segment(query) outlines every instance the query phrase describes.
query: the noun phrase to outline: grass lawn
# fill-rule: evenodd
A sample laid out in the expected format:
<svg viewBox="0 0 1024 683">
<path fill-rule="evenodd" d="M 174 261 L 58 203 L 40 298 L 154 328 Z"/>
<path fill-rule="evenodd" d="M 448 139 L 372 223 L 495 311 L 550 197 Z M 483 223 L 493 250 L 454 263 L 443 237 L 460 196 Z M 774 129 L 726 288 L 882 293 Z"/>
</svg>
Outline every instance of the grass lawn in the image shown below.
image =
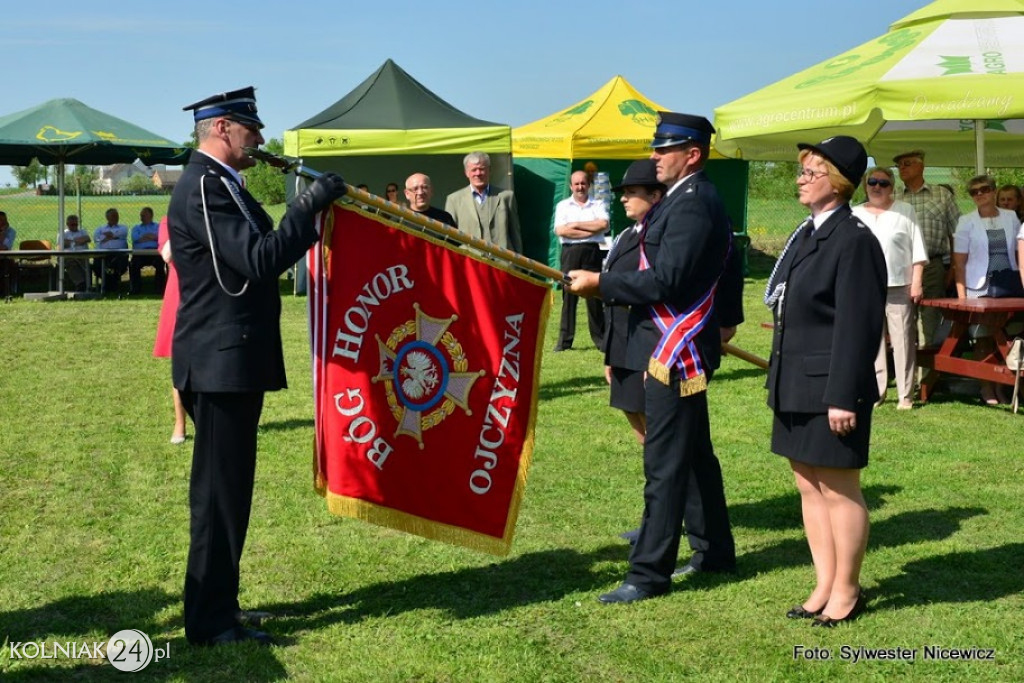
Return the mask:
<svg viewBox="0 0 1024 683">
<path fill-rule="evenodd" d="M 144 207 L 151 207 L 158 221 L 166 212 L 171 195 L 154 195 L 142 196 L 121 195 L 117 196 L 82 196 L 80 210 L 77 197 L 71 196 L 65 198 L 65 214 L 79 214 L 82 228 L 92 235 L 94 230 L 105 223 L 105 211 L 110 208 L 117 208 L 121 223 L 130 228 L 139 222 L 139 212 Z M 12 196 L 0 196 L 0 209 L 8 214 L 9 223 L 17 230 L 17 240 L 40 239 L 54 240 L 57 234 L 58 220 L 58 198 L 51 196 L 36 196 L 30 193 L 22 192 Z M 269 206 L 267 211 L 277 220 L 284 214 L 285 204 Z"/>
<path fill-rule="evenodd" d="M 284 646 L 193 649 L 184 640 L 180 598 L 188 539 L 187 487 L 191 441 L 181 448 L 168 443 L 172 424 L 168 360 L 150 357 L 159 304 L 156 298 L 49 303 L 0 303 L 4 361 L 0 384 L 0 637 L 11 642 L 104 642 L 119 629 L 139 628 L 172 655 L 145 668 L 138 681 L 527 681 L 1011 681 L 1024 679 L 1022 494 L 1024 416 L 948 393 L 912 412 L 897 412 L 891 401 L 875 413 L 871 464 L 863 474 L 873 527 L 862 578 L 872 599 L 868 613 L 849 626 L 826 631 L 783 616 L 811 590 L 812 569 L 800 522 L 798 498 L 785 460 L 768 453 L 770 414 L 764 404 L 763 371 L 727 357 L 710 390 L 713 437 L 722 463 L 739 555 L 736 576 L 698 575 L 679 582 L 669 596 L 630 606 L 602 606 L 595 596 L 616 586 L 626 572 L 628 548 L 616 534 L 637 524 L 641 510 L 641 456 L 623 417 L 609 408 L 597 350 L 585 349 L 544 356 L 534 461 L 511 555 L 500 559 L 330 515 L 311 488 L 312 421 L 304 299 L 284 299 L 283 327 L 291 389 L 267 395 L 260 433 L 260 451 L 252 522 L 242 567 L 242 605 L 278 615 L 268 626 Z M 106 661 L 12 659 L 7 643 L 0 652 L 0 678 L 6 681 L 107 680 L 119 675 Z M 755 254 L 747 287 L 747 319 L 735 343 L 763 357 L 769 352 L 768 312 L 758 301 L 770 262 Z M 916 661 L 843 661 L 844 648 L 908 648 Z M 995 661 L 926 660 L 925 647 L 994 649 Z M 793 657 L 798 646 L 831 655 L 827 661 Z M 558 325 L 555 307 L 545 347 L 552 348 Z M 587 339 L 583 314 L 577 339 Z"/>
</svg>

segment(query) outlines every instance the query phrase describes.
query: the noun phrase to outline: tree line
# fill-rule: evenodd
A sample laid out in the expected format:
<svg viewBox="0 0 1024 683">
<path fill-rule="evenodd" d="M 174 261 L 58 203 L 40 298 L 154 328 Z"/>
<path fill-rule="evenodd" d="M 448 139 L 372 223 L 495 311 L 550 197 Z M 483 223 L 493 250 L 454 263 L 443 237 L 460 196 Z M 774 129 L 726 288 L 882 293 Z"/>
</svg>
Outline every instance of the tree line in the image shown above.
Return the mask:
<svg viewBox="0 0 1024 683">
<path fill-rule="evenodd" d="M 247 188 L 255 198 L 265 205 L 283 204 L 286 196 L 285 176 L 277 169 L 261 163 L 243 172 Z M 94 194 L 94 185 L 100 175 L 96 166 L 76 165 L 68 168 L 65 177 L 65 191 L 69 194 Z M 35 188 L 41 184 L 56 183 L 55 170 L 41 164 L 35 158 L 27 166 L 12 166 L 12 173 L 20 187 Z M 153 183 L 151 178 L 143 174 L 137 174 L 124 179 L 113 190 L 125 194 L 154 194 L 160 192 Z M 264 146 L 267 151 L 278 155 L 283 154 L 283 142 L 272 137 Z M 184 144 L 191 148 L 195 148 L 194 138 Z"/>
</svg>

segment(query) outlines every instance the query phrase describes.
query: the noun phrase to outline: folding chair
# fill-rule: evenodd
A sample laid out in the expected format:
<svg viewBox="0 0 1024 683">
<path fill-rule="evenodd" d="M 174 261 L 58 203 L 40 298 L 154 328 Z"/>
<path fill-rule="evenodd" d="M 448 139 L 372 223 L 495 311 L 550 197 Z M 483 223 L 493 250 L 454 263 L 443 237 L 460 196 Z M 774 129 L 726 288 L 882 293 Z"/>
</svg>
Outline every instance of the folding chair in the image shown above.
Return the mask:
<svg viewBox="0 0 1024 683">
<path fill-rule="evenodd" d="M 22 256 L 17 259 L 17 266 L 16 285 L 20 294 L 22 290 L 22 283 L 26 280 L 39 279 L 41 275 L 46 278 L 46 285 L 48 289 L 54 289 L 55 264 L 53 256 Z M 19 250 L 42 250 L 53 251 L 52 243 L 48 240 L 24 240 L 19 243 Z"/>
</svg>

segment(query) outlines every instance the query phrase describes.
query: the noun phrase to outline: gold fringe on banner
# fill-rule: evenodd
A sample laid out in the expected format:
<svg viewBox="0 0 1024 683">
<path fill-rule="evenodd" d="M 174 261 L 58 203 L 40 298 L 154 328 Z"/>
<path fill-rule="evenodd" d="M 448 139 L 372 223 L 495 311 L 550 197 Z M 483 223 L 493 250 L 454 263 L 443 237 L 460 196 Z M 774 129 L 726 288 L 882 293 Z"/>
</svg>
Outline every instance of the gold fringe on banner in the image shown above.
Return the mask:
<svg viewBox="0 0 1024 683">
<path fill-rule="evenodd" d="M 548 319 L 554 297 L 542 297 L 533 371 L 533 386 L 525 440 L 520 454 L 515 484 L 507 512 L 506 525 L 501 538 L 427 519 L 389 507 L 334 493 L 329 490 L 325 472 L 320 470 L 318 459 L 314 458 L 314 484 L 316 492 L 325 498 L 329 510 L 332 514 L 348 517 L 499 556 L 507 556 L 510 550 L 534 449 L 542 357 Z M 449 231 L 450 227 L 419 215 L 405 208 L 360 191 L 354 191 L 359 193 L 361 202 L 343 201 L 338 203 L 339 208 L 357 212 L 422 239 L 451 248 L 459 249 L 469 241 L 480 242 L 474 238 L 450 239 L 450 235 L 423 230 L 423 224 L 436 224 Z M 469 257 L 505 271 L 521 279 L 533 282 L 561 276 L 560 272 L 511 252 L 520 262 L 508 259 L 503 255 L 482 255 L 474 249 L 463 252 Z M 324 272 L 329 273 L 331 253 L 324 246 Z M 325 241 L 334 227 L 332 222 L 325 224 Z M 535 264 L 540 268 L 524 267 L 523 263 Z M 372 207 L 364 198 L 374 199 Z"/>
</svg>

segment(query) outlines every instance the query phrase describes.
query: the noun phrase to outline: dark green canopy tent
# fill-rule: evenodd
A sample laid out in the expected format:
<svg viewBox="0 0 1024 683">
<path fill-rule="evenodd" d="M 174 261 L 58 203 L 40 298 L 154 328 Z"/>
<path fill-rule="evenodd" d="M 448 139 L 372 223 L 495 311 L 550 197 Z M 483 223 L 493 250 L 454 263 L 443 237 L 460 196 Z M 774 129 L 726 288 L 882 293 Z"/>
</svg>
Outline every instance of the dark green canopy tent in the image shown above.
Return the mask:
<svg viewBox="0 0 1024 683">
<path fill-rule="evenodd" d="M 462 158 L 470 152 L 481 151 L 490 154 L 492 165 L 491 181 L 496 185 L 511 190 L 511 128 L 507 125 L 477 119 L 452 106 L 411 76 L 389 58 L 377 70 L 338 101 L 284 133 L 284 150 L 287 155 L 302 158 L 308 166 L 320 171 L 335 171 L 353 183 L 366 183 L 374 194 L 382 194 L 387 182 L 398 182 L 400 189 L 409 175 L 419 172 L 431 176 L 434 188 L 434 204 L 443 206 L 445 195 L 468 184 L 462 168 Z"/>
</svg>

